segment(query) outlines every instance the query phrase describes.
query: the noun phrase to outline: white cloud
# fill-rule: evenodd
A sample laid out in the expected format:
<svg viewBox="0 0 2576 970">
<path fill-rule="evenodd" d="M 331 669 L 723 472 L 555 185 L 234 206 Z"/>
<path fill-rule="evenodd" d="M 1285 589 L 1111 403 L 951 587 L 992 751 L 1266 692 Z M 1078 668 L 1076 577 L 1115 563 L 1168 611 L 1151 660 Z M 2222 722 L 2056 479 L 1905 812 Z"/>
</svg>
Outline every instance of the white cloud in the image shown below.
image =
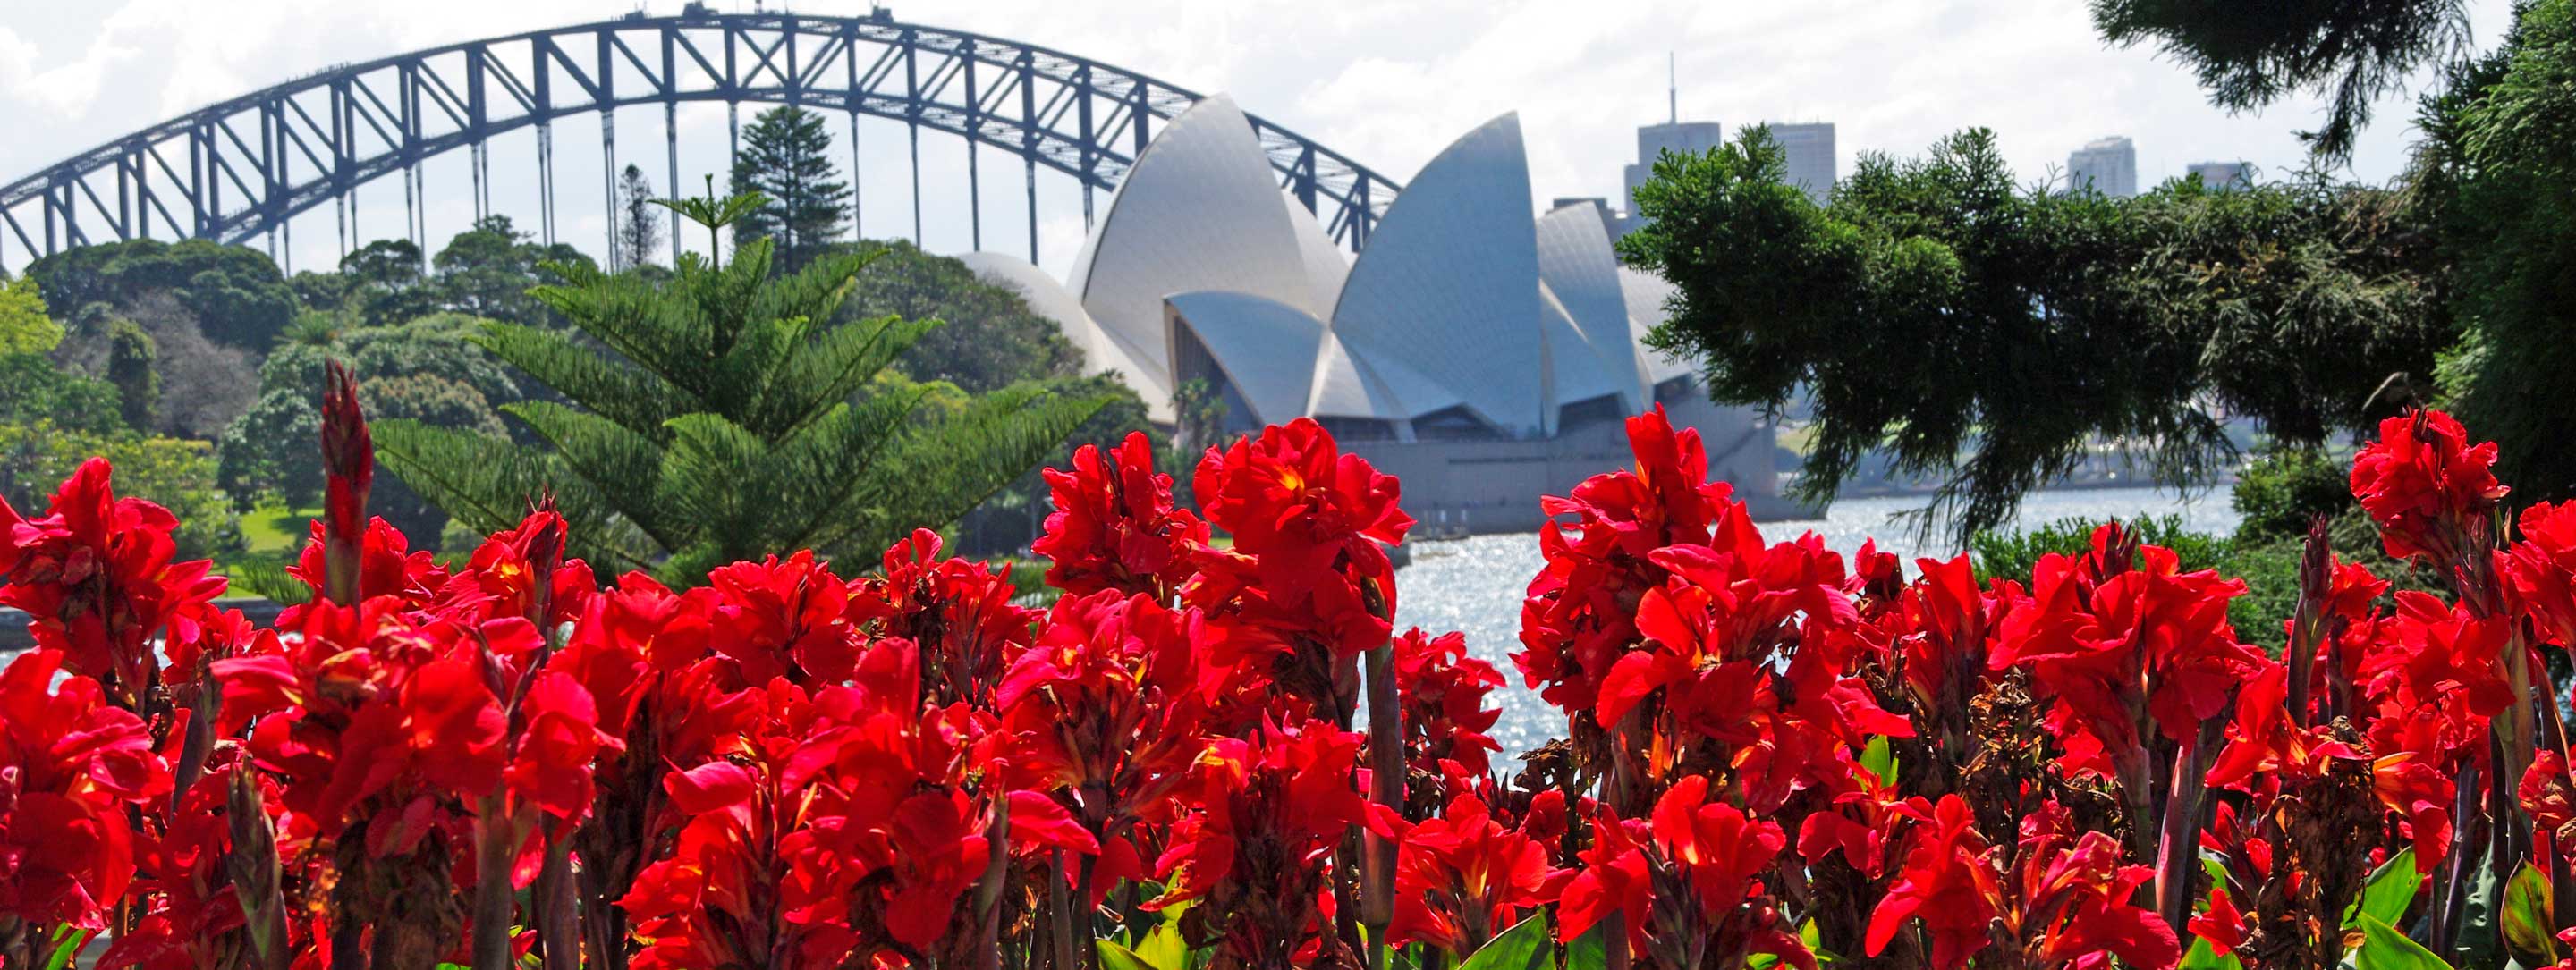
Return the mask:
<svg viewBox="0 0 2576 970">
<path fill-rule="evenodd" d="M 1615 194 L 1639 124 L 1663 119 L 1666 51 L 1678 61 L 1682 115 L 1736 125 L 1763 120 L 1835 121 L 1844 173 L 1863 150 L 1915 156 L 1939 136 L 1976 124 L 1996 129 L 2007 158 L 2025 178 L 2036 178 L 2084 139 L 2116 132 L 2136 140 L 2142 180 L 2174 175 L 2193 160 L 2243 157 L 2277 173 L 2301 162 L 2294 129 L 2314 125 L 2316 100 L 2300 97 L 2257 116 L 2231 117 L 2209 105 L 2186 71 L 2144 49 L 2107 50 L 2072 0 L 1819 0 L 1788 4 L 1705 3 L 1686 0 L 1469 0 L 1236 2 L 1008 0 L 938 6 L 895 3 L 896 17 L 1028 41 L 1132 69 L 1202 92 L 1227 91 L 1249 110 L 1313 137 L 1401 182 L 1456 134 L 1508 109 L 1521 112 L 1539 198 Z M 329 66 L 442 44 L 615 16 L 629 0 L 110 0 L 88 6 L 54 5 L 0 27 L 0 116 L 13 119 L 12 138 L 0 142 L 0 182 L 196 106 Z M 862 184 L 870 232 L 911 228 L 901 127 L 868 130 Z M 956 142 L 934 135 L 923 142 L 925 194 L 924 213 L 933 248 L 964 246 L 962 163 Z M 986 153 L 986 245 L 1027 241 L 1016 162 Z M 2389 98 L 2356 156 L 2356 175 L 2385 180 L 2403 167 L 2412 99 Z M 1041 184 L 1042 257 L 1060 270 L 1079 226 L 1078 192 L 1058 178 Z M 718 110 L 683 110 L 683 189 L 722 164 L 724 137 Z M 511 141 L 495 150 L 495 204 L 532 225 L 533 169 Z M 597 174 L 561 175 L 565 239 L 590 246 Z M 660 183 L 659 112 L 621 113 L 621 158 L 640 161 Z M 334 231 L 326 213 L 298 232 L 299 265 L 331 256 Z M 2501 36 L 2510 0 L 2472 0 L 2472 20 L 2484 42 Z M 434 166 L 433 192 L 463 192 L 462 162 Z M 806 13 L 864 14 L 859 0 L 805 0 Z M 433 238 L 453 232 L 449 199 L 433 206 Z M 597 144 L 584 123 L 557 142 Z M 647 0 L 654 12 L 675 11 L 681 0 Z M 367 215 L 361 225 L 395 227 L 400 220 Z M 718 9 L 749 8 L 748 0 L 711 0 Z"/>
</svg>

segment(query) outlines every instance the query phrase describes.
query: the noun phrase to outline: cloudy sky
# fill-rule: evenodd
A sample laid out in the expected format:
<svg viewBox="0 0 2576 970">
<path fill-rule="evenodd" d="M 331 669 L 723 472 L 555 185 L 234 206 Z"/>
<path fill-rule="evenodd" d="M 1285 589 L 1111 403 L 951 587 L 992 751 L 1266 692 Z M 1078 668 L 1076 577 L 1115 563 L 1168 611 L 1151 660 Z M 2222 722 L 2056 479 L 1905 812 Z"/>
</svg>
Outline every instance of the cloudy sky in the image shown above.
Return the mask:
<svg viewBox="0 0 2576 970">
<path fill-rule="evenodd" d="M 1227 91 L 1245 106 L 1403 180 L 1455 135 L 1503 111 L 1520 111 L 1538 197 L 1617 194 L 1638 125 L 1663 120 L 1667 51 L 1678 59 L 1680 113 L 1687 120 L 1835 122 L 1843 173 L 1860 152 L 1916 153 L 1942 134 L 1975 124 L 1997 129 L 2006 155 L 2026 180 L 2041 177 L 2085 139 L 2116 133 L 2136 140 L 2141 183 L 2179 174 L 2190 161 L 2244 158 L 2273 173 L 2301 164 L 2295 130 L 2316 124 L 2316 102 L 2302 99 L 2240 117 L 2211 108 L 2185 72 L 2148 49 L 2110 50 L 2093 35 L 2082 0 L 1586 0 L 1577 4 L 1488 0 L 994 0 L 936 3 L 896 3 L 897 18 L 1026 40 L 1126 67 L 1204 92 Z M 636 7 L 633 0 L 0 0 L 0 183 L 173 114 L 326 66 L 462 40 L 611 17 Z M 605 233 L 597 125 L 573 121 L 556 130 L 560 237 L 595 250 Z M 911 221 L 899 126 L 862 130 L 862 223 L 871 235 L 909 234 Z M 969 248 L 962 144 L 937 137 L 925 143 L 926 246 L 947 252 Z M 985 247 L 1024 252 L 1028 233 L 1019 166 L 991 151 L 983 162 Z M 2391 97 L 2359 149 L 2351 175 L 2382 181 L 2403 167 L 2412 98 Z M 1041 175 L 1041 262 L 1061 273 L 1081 235 L 1078 197 L 1068 182 Z M 495 147 L 495 206 L 534 224 L 533 138 L 523 132 Z M 430 164 L 430 236 L 442 240 L 470 219 L 461 160 Z M 683 113 L 684 182 L 722 164 L 723 110 L 710 104 Z M 298 267 L 314 267 L 336 255 L 327 208 L 298 222 L 291 250 Z M 621 144 L 658 177 L 659 112 L 620 112 Z M 360 235 L 399 235 L 400 190 L 380 185 L 361 194 Z M 2485 47 L 2502 35 L 2510 0 L 2471 0 L 2475 43 Z M 864 14 L 863 2 L 802 0 L 797 11 Z M 644 10 L 676 13 L 680 0 L 649 0 Z M 750 0 L 711 0 L 720 9 L 750 9 Z"/>
</svg>

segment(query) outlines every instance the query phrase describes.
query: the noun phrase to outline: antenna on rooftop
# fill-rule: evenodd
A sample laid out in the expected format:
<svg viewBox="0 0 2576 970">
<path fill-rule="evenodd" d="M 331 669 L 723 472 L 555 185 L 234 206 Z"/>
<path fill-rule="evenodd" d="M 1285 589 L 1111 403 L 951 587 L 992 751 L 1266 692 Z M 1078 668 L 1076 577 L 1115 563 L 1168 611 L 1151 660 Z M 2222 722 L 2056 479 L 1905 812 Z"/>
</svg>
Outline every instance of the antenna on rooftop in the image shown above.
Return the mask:
<svg viewBox="0 0 2576 970">
<path fill-rule="evenodd" d="M 1677 60 L 1673 52 L 1668 51 L 1668 123 L 1678 125 Z"/>
</svg>

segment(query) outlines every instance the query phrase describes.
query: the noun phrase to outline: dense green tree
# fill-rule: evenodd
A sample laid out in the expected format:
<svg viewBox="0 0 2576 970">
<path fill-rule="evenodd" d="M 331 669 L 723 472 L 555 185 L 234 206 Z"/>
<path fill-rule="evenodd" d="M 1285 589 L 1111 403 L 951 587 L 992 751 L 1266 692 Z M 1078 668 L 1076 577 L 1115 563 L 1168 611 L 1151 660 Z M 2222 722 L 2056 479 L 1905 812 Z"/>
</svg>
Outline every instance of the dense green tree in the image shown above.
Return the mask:
<svg viewBox="0 0 2576 970">
<path fill-rule="evenodd" d="M 160 378 L 155 366 L 156 342 L 141 326 L 129 320 L 118 319 L 111 324 L 105 378 L 118 389 L 121 414 L 126 424 L 137 428 L 150 425 L 160 397 Z"/>
<path fill-rule="evenodd" d="M 2456 276 L 2452 290 L 2466 328 L 2461 342 L 2443 362 L 2439 383 L 2464 423 L 2500 444 L 2498 474 L 2525 500 L 2576 498 L 2576 449 L 2567 448 L 2566 416 L 2576 409 L 2576 338 L 2576 167 L 2576 0 L 2542 0 L 2520 8 L 2517 25 L 2496 51 L 2455 71 L 2445 92 L 2427 99 L 2421 122 L 2428 136 L 2414 173 L 2416 195 L 2435 211 L 2445 255 Z"/>
<path fill-rule="evenodd" d="M 47 314 L 37 283 L 27 276 L 0 281 L 0 425 L 29 426 L 37 424 L 77 432 L 108 433 L 122 428 L 121 409 L 116 389 L 106 382 L 60 368 L 49 356 L 64 340 L 66 331 Z"/>
<path fill-rule="evenodd" d="M 1944 476 L 1931 509 L 1965 535 L 2005 520 L 2023 495 L 2066 471 L 2103 443 L 2135 449 L 2165 482 L 2192 481 L 2235 453 L 2212 407 L 2258 419 L 2277 439 L 2312 442 L 2359 421 L 2392 371 L 2423 370 L 2452 335 L 2429 283 L 2411 270 L 2425 241 L 2385 192 L 2309 181 L 2221 192 L 2185 180 L 2129 200 L 2017 188 L 1986 130 L 1947 137 L 1918 161 L 1867 156 L 1822 208 L 1785 182 L 1785 158 L 1764 130 L 1713 152 L 1664 158 L 1637 200 L 1650 225 L 1621 242 L 1622 257 L 1673 282 L 1678 302 L 1649 342 L 1705 361 L 1713 397 L 1778 408 L 1803 386 L 1814 408 L 1814 444 L 1796 490 L 1807 499 L 1826 499 L 1864 458 L 1884 448 L 1898 473 Z"/>
<path fill-rule="evenodd" d="M 2324 123 L 2317 131 L 2301 133 L 2318 153 L 2336 161 L 2348 156 L 2357 133 L 2370 121 L 2372 100 L 2399 89 L 2412 69 L 2458 53 L 2470 39 L 2463 0 L 2089 0 L 2096 27 L 2108 41 L 2125 46 L 2147 43 L 2192 69 L 2214 103 L 2234 111 L 2255 111 L 2296 90 L 2316 91 L 2329 99 Z"/>
<path fill-rule="evenodd" d="M 655 252 L 662 243 L 660 208 L 652 203 L 656 196 L 650 183 L 636 165 L 628 164 L 621 174 L 618 190 L 620 206 L 616 239 L 617 258 L 611 262 L 617 270 L 634 270 L 653 263 Z"/>
<path fill-rule="evenodd" d="M 515 227 L 506 216 L 494 215 L 477 221 L 473 227 L 455 237 L 433 257 L 438 303 L 446 309 L 508 323 L 556 325 L 561 321 L 529 293 L 531 287 L 564 280 L 549 266 L 596 268 L 590 258 L 568 244 L 540 245 Z"/>
<path fill-rule="evenodd" d="M 28 276 L 11 279 L 0 277 L 0 356 L 50 353 L 65 337 L 64 329 L 51 318 L 37 282 Z"/>
<path fill-rule="evenodd" d="M 526 397 L 517 378 L 487 352 L 468 341 L 487 321 L 443 312 L 388 327 L 333 325 L 348 318 L 310 314 L 260 367 L 258 400 L 225 430 L 218 449 L 220 485 L 245 507 L 266 498 L 294 508 L 317 504 L 324 479 L 312 438 L 326 362 L 337 360 L 350 368 L 370 415 L 413 419 L 439 426 L 505 435 L 497 407 Z M 403 522 L 406 532 L 425 542 L 436 535 L 445 516 L 400 486 L 398 473 L 393 486 L 379 485 L 378 513 Z"/>
<path fill-rule="evenodd" d="M 253 353 L 263 353 L 277 334 L 290 322 L 297 307 L 296 293 L 266 254 L 244 247 L 199 239 L 170 243 L 144 239 L 75 248 L 39 259 L 28 267 L 26 275 L 43 283 L 46 302 L 56 320 L 71 320 L 93 303 L 126 309 L 155 293 L 167 293 L 196 320 L 207 339 Z"/>
<path fill-rule="evenodd" d="M 916 381 L 946 381 L 972 393 L 986 393 L 1023 381 L 1072 377 L 1083 365 L 1080 351 L 1067 340 L 1054 322 L 1033 312 L 1019 293 L 982 278 L 958 259 L 925 253 L 908 242 L 869 243 L 883 250 L 857 278 L 841 310 L 844 321 L 893 315 L 908 319 L 940 319 L 946 325 L 926 333 L 894 365 Z"/>
<path fill-rule="evenodd" d="M 780 273 L 795 273 L 826 253 L 848 223 L 850 190 L 829 157 L 831 142 L 821 114 L 790 105 L 763 111 L 743 135 L 742 147 L 732 162 L 731 191 L 738 196 L 756 193 L 766 198 L 762 205 L 733 224 L 737 247 L 760 237 L 776 241 L 775 266 Z"/>
<path fill-rule="evenodd" d="M 916 412 L 923 392 L 868 393 L 875 376 L 936 322 L 891 318 L 832 327 L 839 304 L 874 253 L 827 255 L 799 272 L 771 278 L 774 241 L 755 237 L 722 266 L 692 254 L 667 285 L 575 265 L 554 267 L 569 280 L 535 293 L 580 330 L 580 336 L 509 323 L 489 325 L 476 341 L 573 403 L 523 401 L 504 408 L 546 438 L 546 447 L 522 447 L 492 436 L 395 420 L 378 423 L 376 438 L 382 463 L 469 526 L 491 530 L 510 524 L 540 494 L 552 494 L 571 523 L 575 549 L 605 573 L 645 567 L 674 582 L 701 583 L 708 569 L 725 562 L 802 548 L 867 562 L 912 527 L 949 524 L 1043 459 L 1102 404 L 1023 386 L 973 399 L 956 415 L 926 420 Z M 691 220 L 716 230 L 760 202 L 757 198 L 679 203 Z"/>
</svg>

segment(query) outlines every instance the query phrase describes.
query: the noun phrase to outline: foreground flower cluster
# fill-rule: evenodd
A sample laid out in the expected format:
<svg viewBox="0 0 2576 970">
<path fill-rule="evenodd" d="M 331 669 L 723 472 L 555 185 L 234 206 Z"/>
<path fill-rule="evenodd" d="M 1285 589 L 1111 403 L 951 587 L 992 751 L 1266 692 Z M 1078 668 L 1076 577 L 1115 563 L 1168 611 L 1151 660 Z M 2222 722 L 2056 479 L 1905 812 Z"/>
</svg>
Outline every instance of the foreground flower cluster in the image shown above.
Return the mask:
<svg viewBox="0 0 2576 970">
<path fill-rule="evenodd" d="M 324 407 L 331 504 L 293 572 L 315 595 L 263 629 L 216 605 L 206 563 L 173 563 L 168 512 L 113 493 L 106 463 L 86 464 L 39 517 L 0 506 L 0 603 L 30 612 L 40 647 L 0 671 L 0 961 L 53 967 L 100 934 L 99 966 L 177 970 L 617 968 L 1221 968 L 1493 966 L 2039 968 L 2291 967 L 2440 966 L 2444 957 L 2575 967 L 2576 784 L 2543 654 L 2576 645 L 2576 509 L 2535 505 L 2507 530 L 2485 446 L 2438 412 L 2391 420 L 2353 468 L 2354 493 L 2383 527 L 2387 550 L 2450 578 L 2456 596 L 2398 593 L 2312 536 L 2299 612 L 2283 631 L 2234 631 L 2226 607 L 2245 588 L 2105 524 L 2083 554 L 2045 557 L 2033 576 L 1980 580 L 1965 558 L 1904 564 L 1866 545 L 1847 558 L 1811 535 L 1773 544 L 1707 472 L 1699 438 L 1651 412 L 1628 423 L 1637 463 L 1552 498 L 1514 665 L 1566 719 L 1566 739 L 1508 759 L 1488 735 L 1504 673 L 1470 656 L 1462 636 L 1399 629 L 1389 546 L 1408 532 L 1397 485 L 1304 420 L 1210 451 L 1193 472 L 1199 510 L 1178 507 L 1142 436 L 1048 472 L 1056 509 L 1036 549 L 1060 598 L 1043 611 L 1017 604 L 1008 577 L 920 531 L 863 569 L 802 554 L 723 566 L 687 591 L 565 559 L 565 522 L 543 505 L 449 566 L 364 514 L 372 467 L 355 400 L 338 381 Z"/>
</svg>

